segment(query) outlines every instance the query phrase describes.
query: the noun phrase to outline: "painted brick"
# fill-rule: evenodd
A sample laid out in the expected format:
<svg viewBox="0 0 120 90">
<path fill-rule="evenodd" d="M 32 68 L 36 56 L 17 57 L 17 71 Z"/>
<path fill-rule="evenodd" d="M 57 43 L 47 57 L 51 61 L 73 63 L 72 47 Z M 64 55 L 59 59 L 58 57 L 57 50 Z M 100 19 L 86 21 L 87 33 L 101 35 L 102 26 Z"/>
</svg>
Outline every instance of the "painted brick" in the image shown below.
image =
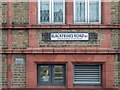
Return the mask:
<svg viewBox="0 0 120 90">
<path fill-rule="evenodd" d="M 11 69 L 13 74 L 13 78 L 11 80 L 11 85 L 14 86 L 25 86 L 26 84 L 26 56 L 22 54 L 14 54 L 12 55 L 13 65 L 12 63 Z M 23 64 L 16 64 L 15 61 L 16 58 L 23 58 Z"/>
<path fill-rule="evenodd" d="M 0 87 L 2 85 L 3 86 L 7 86 L 7 55 L 5 54 L 0 54 Z"/>
<path fill-rule="evenodd" d="M 58 30 L 52 29 L 53 30 L 48 29 L 44 30 L 40 29 L 41 30 L 36 30 L 36 35 L 34 36 L 38 41 L 39 39 L 39 47 L 87 47 L 85 46 L 90 47 L 100 47 L 101 43 L 102 42 L 100 41 L 105 39 L 105 34 L 102 32 L 105 30 L 98 30 L 100 29 L 96 30 L 97 29 L 93 30 L 85 30 L 81 29 L 83 30 L 79 29 L 74 29 L 70 30 L 62 29 L 63 30 L 59 29 Z M 77 41 L 72 41 L 74 42 L 69 41 L 65 42 L 67 41 L 56 41 L 58 42 L 52 41 L 43 41 L 42 38 L 42 33 L 46 33 L 44 32 L 49 33 L 65 33 L 69 32 L 73 33 L 71 32 L 75 33 L 74 32 L 78 33 L 82 32 L 93 33 L 98 33 L 98 37 L 97 41 L 93 42 L 89 41 L 85 42 Z"/>
<path fill-rule="evenodd" d="M 29 42 L 29 34 L 28 30 L 12 30 L 13 41 L 12 44 L 12 49 L 24 49 L 28 48 Z"/>
<path fill-rule="evenodd" d="M 21 25 L 25 24 L 29 24 L 29 3 L 27 2 L 13 2 L 13 3 L 12 7 L 13 11 L 14 16 L 13 14 L 12 24 L 18 25 L 16 24 L 23 24 Z"/>
</svg>

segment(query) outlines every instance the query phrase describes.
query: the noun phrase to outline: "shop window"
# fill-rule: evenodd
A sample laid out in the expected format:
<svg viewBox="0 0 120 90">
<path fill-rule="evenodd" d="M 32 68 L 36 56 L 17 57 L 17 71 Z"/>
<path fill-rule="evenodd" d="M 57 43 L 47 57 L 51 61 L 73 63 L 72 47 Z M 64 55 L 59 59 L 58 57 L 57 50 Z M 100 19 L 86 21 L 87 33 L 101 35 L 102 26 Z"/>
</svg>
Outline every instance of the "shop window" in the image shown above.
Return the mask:
<svg viewBox="0 0 120 90">
<path fill-rule="evenodd" d="M 38 85 L 64 85 L 65 83 L 65 65 L 38 65 Z"/>
<path fill-rule="evenodd" d="M 64 24 L 65 22 L 65 0 L 38 0 L 38 24 L 48 24 L 46 23 L 51 24 L 51 23 L 54 24 L 58 24 L 56 23 L 60 24 Z"/>
<path fill-rule="evenodd" d="M 84 23 L 89 24 L 100 24 L 101 22 L 101 0 L 74 0 L 74 23 L 77 23 L 75 24 L 79 23 L 83 24 L 81 23 L 86 24 Z"/>
<path fill-rule="evenodd" d="M 97 65 L 85 64 L 86 65 L 78 64 L 80 65 L 77 64 L 75 65 L 74 66 L 74 77 L 73 84 L 76 85 L 101 85 L 101 65 Z"/>
</svg>

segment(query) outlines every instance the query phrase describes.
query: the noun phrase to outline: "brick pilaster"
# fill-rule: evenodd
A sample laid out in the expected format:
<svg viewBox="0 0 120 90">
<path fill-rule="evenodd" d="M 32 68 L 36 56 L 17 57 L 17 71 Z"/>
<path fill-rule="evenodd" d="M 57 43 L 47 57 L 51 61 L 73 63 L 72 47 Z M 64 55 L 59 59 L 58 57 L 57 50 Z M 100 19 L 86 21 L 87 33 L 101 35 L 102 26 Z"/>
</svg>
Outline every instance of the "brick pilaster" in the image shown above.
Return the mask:
<svg viewBox="0 0 120 90">
<path fill-rule="evenodd" d="M 7 71 L 8 69 L 7 74 L 7 85 L 9 89 L 11 86 L 11 80 L 12 76 L 11 65 L 12 63 L 11 54 L 8 54 L 7 65 L 8 63 L 8 67 Z"/>
<path fill-rule="evenodd" d="M 7 65 L 8 63 L 8 67 L 7 71 L 8 69 L 7 74 L 7 78 L 8 80 L 7 81 L 7 85 L 9 89 L 11 86 L 11 82 L 12 74 L 11 67 L 12 63 L 11 54 L 8 54 Z M 12 23 L 12 18 L 13 14 L 12 9 L 12 0 L 7 0 L 8 9 L 7 12 L 8 25 L 11 25 Z M 12 49 L 11 44 L 12 42 L 11 29 L 8 29 L 8 34 L 7 38 L 8 42 L 8 49 Z"/>
<path fill-rule="evenodd" d="M 12 23 L 13 12 L 12 9 L 12 0 L 8 0 L 8 4 L 7 2 L 8 8 L 7 13 L 8 25 L 11 25 Z M 11 29 L 8 29 L 8 49 L 11 49 L 11 42 L 12 44 L 11 39 L 12 41 L 11 33 Z"/>
<path fill-rule="evenodd" d="M 70 78 L 73 78 L 73 66 L 71 62 L 69 61 L 67 64 L 67 83 L 66 81 L 67 86 L 66 84 L 67 88 L 73 88 L 73 79 Z"/>
</svg>

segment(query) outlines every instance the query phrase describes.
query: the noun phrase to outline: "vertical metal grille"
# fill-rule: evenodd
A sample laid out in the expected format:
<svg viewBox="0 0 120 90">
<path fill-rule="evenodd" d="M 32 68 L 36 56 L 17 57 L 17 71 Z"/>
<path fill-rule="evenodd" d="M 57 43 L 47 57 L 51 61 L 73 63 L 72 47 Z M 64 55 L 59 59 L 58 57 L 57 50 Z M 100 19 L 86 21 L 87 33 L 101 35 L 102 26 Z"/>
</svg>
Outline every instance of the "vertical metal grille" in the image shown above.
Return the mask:
<svg viewBox="0 0 120 90">
<path fill-rule="evenodd" d="M 74 84 L 85 85 L 100 85 L 101 83 L 101 65 L 93 65 L 88 64 L 84 65 L 74 65 Z"/>
</svg>

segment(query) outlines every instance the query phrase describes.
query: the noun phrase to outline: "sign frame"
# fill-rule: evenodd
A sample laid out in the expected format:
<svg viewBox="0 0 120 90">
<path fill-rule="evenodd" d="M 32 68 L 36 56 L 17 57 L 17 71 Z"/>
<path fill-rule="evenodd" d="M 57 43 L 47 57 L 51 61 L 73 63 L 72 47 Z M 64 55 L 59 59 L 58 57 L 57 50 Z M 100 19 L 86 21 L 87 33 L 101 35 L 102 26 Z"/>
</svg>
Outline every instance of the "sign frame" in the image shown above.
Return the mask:
<svg viewBox="0 0 120 90">
<path fill-rule="evenodd" d="M 89 39 L 89 33 L 51 33 L 50 36 L 51 41 L 88 41 Z"/>
</svg>

